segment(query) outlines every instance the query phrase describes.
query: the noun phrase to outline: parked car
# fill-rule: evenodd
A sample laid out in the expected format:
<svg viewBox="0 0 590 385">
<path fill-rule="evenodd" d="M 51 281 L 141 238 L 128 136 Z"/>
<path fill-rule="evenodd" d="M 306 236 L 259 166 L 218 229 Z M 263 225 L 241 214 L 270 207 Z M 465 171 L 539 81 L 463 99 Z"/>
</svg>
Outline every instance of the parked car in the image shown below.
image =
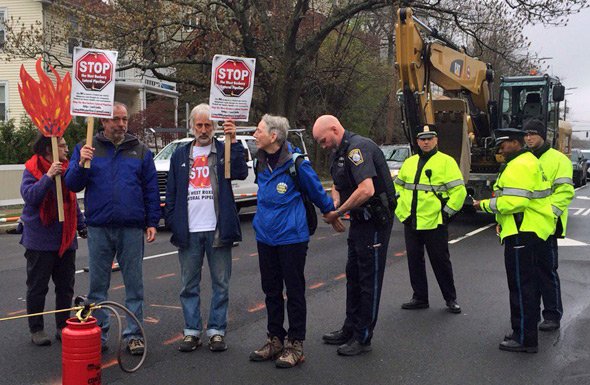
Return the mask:
<svg viewBox="0 0 590 385">
<path fill-rule="evenodd" d="M 384 154 L 389 167 L 392 178 L 394 179 L 396 178 L 403 163 L 411 154 L 411 148 L 409 144 L 401 144 L 397 145 L 381 145 L 380 148 Z"/>
<path fill-rule="evenodd" d="M 579 187 L 586 184 L 588 171 L 588 165 L 587 160 L 580 149 L 572 149 L 571 154 L 571 158 L 573 169 L 573 181 L 575 187 Z"/>
<path fill-rule="evenodd" d="M 253 160 L 256 155 L 257 148 L 255 144 L 255 138 L 249 134 L 255 130 L 255 127 L 242 128 L 237 129 L 236 139 L 241 142 L 245 150 L 244 154 L 249 170 L 246 180 L 236 180 L 232 181 L 232 185 L 234 196 L 238 209 L 245 207 L 256 205 L 258 186 L 254 183 L 255 177 L 253 167 Z M 184 143 L 193 141 L 194 137 L 187 137 L 173 141 L 163 148 L 154 158 L 156 168 L 158 176 L 158 183 L 160 194 L 162 211 L 164 209 L 167 179 L 170 163 L 170 159 L 176 148 Z M 289 131 L 289 141 L 305 153 L 307 151 L 302 134 L 304 129 L 294 129 Z M 225 137 L 222 132 L 216 132 L 216 138 L 223 142 Z"/>
<path fill-rule="evenodd" d="M 586 159 L 587 169 L 590 169 L 590 150 L 586 149 L 580 151 L 582 152 L 582 153 L 585 159 Z M 587 179 L 590 178 L 590 173 L 587 173 Z"/>
</svg>

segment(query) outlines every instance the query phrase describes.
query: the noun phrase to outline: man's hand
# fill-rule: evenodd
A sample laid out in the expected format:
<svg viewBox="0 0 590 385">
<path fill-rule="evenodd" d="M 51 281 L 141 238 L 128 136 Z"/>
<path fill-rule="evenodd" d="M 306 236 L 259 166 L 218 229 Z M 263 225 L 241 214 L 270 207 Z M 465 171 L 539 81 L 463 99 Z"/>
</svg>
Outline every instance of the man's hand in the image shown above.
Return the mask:
<svg viewBox="0 0 590 385">
<path fill-rule="evenodd" d="M 156 238 L 156 235 L 157 231 L 155 227 L 148 227 L 146 230 L 146 242 L 149 243 L 153 242 Z"/>
<path fill-rule="evenodd" d="M 237 143 L 236 132 L 236 128 L 235 124 L 233 120 L 225 120 L 223 124 L 223 128 L 225 136 L 226 135 L 231 135 L 232 139 L 232 143 Z"/>
<path fill-rule="evenodd" d="M 480 203 L 482 201 L 477 200 L 473 200 L 473 208 L 476 210 L 482 211 L 482 209 Z"/>
<path fill-rule="evenodd" d="M 340 216 L 338 212 L 336 211 L 331 211 L 324 214 L 323 215 L 324 221 L 327 223 L 333 224 Z"/>
<path fill-rule="evenodd" d="M 87 160 L 90 161 L 93 159 L 95 148 L 92 147 L 87 145 L 84 145 L 80 150 L 80 159 L 79 164 L 82 168 Z"/>
<path fill-rule="evenodd" d="M 344 232 L 345 230 L 345 226 L 343 222 L 340 218 L 337 218 L 336 220 L 331 223 L 331 224 L 333 228 L 336 232 Z"/>
</svg>

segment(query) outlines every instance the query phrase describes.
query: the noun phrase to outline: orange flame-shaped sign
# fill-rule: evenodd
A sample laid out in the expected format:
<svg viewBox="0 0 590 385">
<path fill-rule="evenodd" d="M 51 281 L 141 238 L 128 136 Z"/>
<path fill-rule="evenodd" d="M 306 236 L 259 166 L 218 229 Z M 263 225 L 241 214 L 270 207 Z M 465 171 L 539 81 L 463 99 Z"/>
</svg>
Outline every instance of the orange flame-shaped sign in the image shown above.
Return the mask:
<svg viewBox="0 0 590 385">
<path fill-rule="evenodd" d="M 18 90 L 21 98 L 22 104 L 34 123 L 45 137 L 53 136 L 62 137 L 71 120 L 70 107 L 71 79 L 70 75 L 68 72 L 62 80 L 56 70 L 52 66 L 48 66 L 56 78 L 55 86 L 48 75 L 43 71 L 42 67 L 41 58 L 36 61 L 36 69 L 40 82 L 38 82 L 28 74 L 23 65 L 21 65 L 20 74 L 21 84 L 18 85 Z"/>
</svg>

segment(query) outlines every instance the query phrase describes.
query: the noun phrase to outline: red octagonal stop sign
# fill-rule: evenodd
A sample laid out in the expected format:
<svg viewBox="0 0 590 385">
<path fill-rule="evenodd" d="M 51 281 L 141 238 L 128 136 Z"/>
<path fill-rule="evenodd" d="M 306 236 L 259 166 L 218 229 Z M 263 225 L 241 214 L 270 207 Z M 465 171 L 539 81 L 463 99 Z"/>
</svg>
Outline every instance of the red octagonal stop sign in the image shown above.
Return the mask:
<svg viewBox="0 0 590 385">
<path fill-rule="evenodd" d="M 113 64 L 105 54 L 101 52 L 88 52 L 74 63 L 75 73 L 75 77 L 83 86 L 87 90 L 101 91 L 103 89 L 114 79 Z"/>
<path fill-rule="evenodd" d="M 232 97 L 238 97 L 244 93 L 245 91 L 249 89 L 252 83 L 252 72 L 246 64 L 242 60 L 228 59 L 216 68 L 214 80 L 215 85 L 225 96 Z"/>
</svg>

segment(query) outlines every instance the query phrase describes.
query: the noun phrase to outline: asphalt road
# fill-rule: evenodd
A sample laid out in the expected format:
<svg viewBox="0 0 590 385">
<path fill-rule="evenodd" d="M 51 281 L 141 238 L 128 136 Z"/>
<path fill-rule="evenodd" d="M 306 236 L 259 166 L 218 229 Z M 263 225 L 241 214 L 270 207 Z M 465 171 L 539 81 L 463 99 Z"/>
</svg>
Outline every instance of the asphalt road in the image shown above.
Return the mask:
<svg viewBox="0 0 590 385">
<path fill-rule="evenodd" d="M 571 206 L 568 238 L 560 249 L 560 271 L 565 312 L 561 330 L 553 333 L 541 333 L 539 354 L 508 353 L 498 350 L 498 344 L 509 329 L 508 293 L 503 260 L 503 251 L 494 232 L 491 217 L 486 215 L 464 215 L 450 225 L 451 253 L 459 302 L 464 311 L 459 316 L 448 313 L 429 266 L 430 309 L 417 311 L 401 310 L 400 305 L 411 297 L 402 229 L 396 222 L 390 244 L 379 318 L 373 341 L 373 352 L 357 357 L 341 357 L 336 355 L 335 347 L 322 344 L 322 333 L 340 328 L 344 316 L 345 286 L 346 235 L 333 233 L 329 226 L 321 223 L 311 243 L 306 266 L 308 312 L 308 330 L 305 345 L 306 363 L 291 370 L 277 370 L 272 363 L 253 363 L 248 361 L 248 354 L 264 342 L 266 326 L 264 300 L 259 281 L 258 262 L 250 215 L 242 215 L 243 242 L 233 249 L 233 268 L 227 341 L 230 349 L 222 353 L 211 353 L 205 346 L 192 353 L 180 353 L 176 347 L 181 338 L 183 320 L 178 298 L 180 284 L 177 254 L 166 231 L 159 232 L 155 243 L 147 246 L 144 267 L 145 295 L 145 324 L 148 340 L 148 357 L 143 367 L 132 375 L 123 373 L 116 364 L 115 341 L 111 335 L 111 350 L 103 359 L 102 384 L 468 384 L 569 385 L 590 383 L 590 186 L 579 190 Z M 48 348 L 31 345 L 26 320 L 0 322 L 0 384 L 61 384 L 61 350 L 58 342 Z M 18 243 L 19 236 L 0 234 L 0 318 L 25 313 L 26 273 L 22 247 Z M 76 294 L 87 294 L 88 274 L 81 271 L 88 261 L 86 242 L 81 240 L 77 259 Z M 110 299 L 122 303 L 124 296 L 121 274 L 115 271 L 112 276 Z M 206 321 L 210 296 L 210 281 L 205 267 L 202 282 L 203 314 Z M 45 316 L 46 330 L 53 335 L 55 327 L 53 317 Z M 53 296 L 51 286 L 46 308 L 52 310 Z M 129 366 L 135 358 L 122 354 Z"/>
</svg>

